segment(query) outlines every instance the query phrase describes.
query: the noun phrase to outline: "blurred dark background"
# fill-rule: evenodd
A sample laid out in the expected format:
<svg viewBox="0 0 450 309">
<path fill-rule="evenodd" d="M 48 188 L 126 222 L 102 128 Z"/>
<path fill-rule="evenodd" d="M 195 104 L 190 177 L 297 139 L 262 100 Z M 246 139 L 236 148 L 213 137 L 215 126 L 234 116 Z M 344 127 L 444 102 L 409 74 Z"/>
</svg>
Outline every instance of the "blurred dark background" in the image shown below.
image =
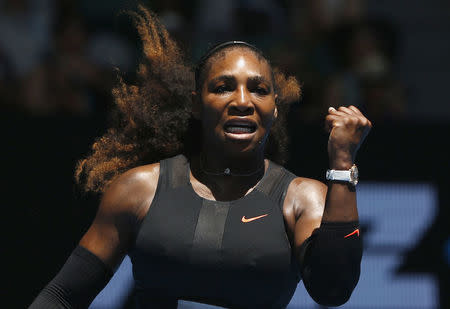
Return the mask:
<svg viewBox="0 0 450 309">
<path fill-rule="evenodd" d="M 441 308 L 450 308 L 448 291 L 449 201 L 448 192 L 450 114 L 448 94 L 450 65 L 450 2 L 442 0 L 419 1 L 341 0 L 243 0 L 140 1 L 156 13 L 193 62 L 213 43 L 231 39 L 246 40 L 261 48 L 277 66 L 303 83 L 303 98 L 291 108 L 288 130 L 292 141 L 287 167 L 298 175 L 323 180 L 327 166 L 326 135 L 323 129 L 323 120 L 328 106 L 357 105 L 375 125 L 357 158 L 362 181 L 432 183 L 438 190 L 439 209 L 432 225 L 404 257 L 399 273 L 427 273 L 434 277 L 439 288 L 438 302 Z M 93 219 L 99 196 L 81 194 L 74 185 L 73 173 L 76 162 L 89 152 L 90 144 L 107 128 L 112 101 L 111 90 L 116 81 L 117 68 L 132 80 L 140 55 L 140 43 L 129 17 L 120 12 L 136 7 L 137 1 L 101 0 L 0 0 L 0 99 L 1 105 L 2 159 L 3 218 L 6 244 L 3 248 L 7 308 L 25 308 L 59 269 Z"/>
</svg>

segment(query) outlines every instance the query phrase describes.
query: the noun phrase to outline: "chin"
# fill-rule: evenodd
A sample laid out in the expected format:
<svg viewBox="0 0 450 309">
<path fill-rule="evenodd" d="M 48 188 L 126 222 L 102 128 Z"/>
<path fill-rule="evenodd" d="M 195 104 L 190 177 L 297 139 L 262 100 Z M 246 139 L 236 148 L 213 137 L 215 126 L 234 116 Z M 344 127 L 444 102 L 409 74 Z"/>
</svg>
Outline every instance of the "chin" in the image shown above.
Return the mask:
<svg viewBox="0 0 450 309">
<path fill-rule="evenodd" d="M 249 155 L 256 154 L 261 146 L 256 140 L 247 141 L 237 140 L 226 140 L 225 143 L 224 148 L 224 152 L 230 155 L 236 156 Z"/>
</svg>

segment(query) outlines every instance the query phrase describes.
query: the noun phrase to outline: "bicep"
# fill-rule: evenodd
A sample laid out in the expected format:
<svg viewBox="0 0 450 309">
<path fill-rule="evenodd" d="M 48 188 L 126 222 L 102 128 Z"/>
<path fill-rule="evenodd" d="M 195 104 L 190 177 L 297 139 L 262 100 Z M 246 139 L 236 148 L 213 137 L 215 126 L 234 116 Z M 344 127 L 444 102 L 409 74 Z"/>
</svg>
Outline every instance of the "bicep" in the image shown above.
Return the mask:
<svg viewBox="0 0 450 309">
<path fill-rule="evenodd" d="M 323 211 L 320 210 L 320 207 L 317 207 L 316 209 L 304 212 L 301 216 L 296 222 L 295 227 L 295 246 L 297 249 L 300 248 L 303 243 L 310 237 L 314 230 L 320 227 Z"/>
<path fill-rule="evenodd" d="M 108 188 L 103 195 L 97 214 L 92 224 L 81 240 L 79 244 L 94 254 L 112 269 L 115 269 L 120 263 L 127 252 L 134 242 L 136 234 L 136 228 L 141 220 L 145 215 L 154 196 L 157 182 L 154 177 L 159 175 L 159 167 L 149 170 L 135 172 L 130 175 L 126 175 Z"/>
<path fill-rule="evenodd" d="M 128 245 L 130 242 L 131 235 L 130 228 L 124 223 L 116 222 L 124 219 L 116 219 L 109 214 L 105 214 L 100 208 L 93 222 L 87 231 L 80 240 L 79 245 L 85 248 L 95 255 L 112 269 L 115 269 L 126 253 Z"/>
<path fill-rule="evenodd" d="M 324 209 L 327 187 L 322 183 L 318 181 L 310 179 L 299 178 L 293 181 L 295 182 L 290 187 L 288 192 L 293 211 L 291 219 L 294 237 L 294 244 L 295 250 L 299 250 L 303 243 L 310 237 L 314 230 L 320 227 Z"/>
</svg>

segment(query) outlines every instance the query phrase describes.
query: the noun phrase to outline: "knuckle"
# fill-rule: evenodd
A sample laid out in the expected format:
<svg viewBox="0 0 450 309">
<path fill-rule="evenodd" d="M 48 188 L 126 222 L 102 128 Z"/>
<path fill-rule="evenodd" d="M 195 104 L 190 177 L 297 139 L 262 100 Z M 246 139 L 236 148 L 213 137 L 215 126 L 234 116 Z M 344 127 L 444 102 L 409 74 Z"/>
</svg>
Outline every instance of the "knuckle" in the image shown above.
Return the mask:
<svg viewBox="0 0 450 309">
<path fill-rule="evenodd" d="M 344 118 L 344 123 L 348 125 L 357 125 L 359 121 L 360 120 L 356 117 L 353 116 L 349 116 Z"/>
<path fill-rule="evenodd" d="M 351 111 L 359 111 L 359 110 L 356 106 L 352 105 L 350 105 L 349 108 L 353 110 Z"/>
<path fill-rule="evenodd" d="M 361 122 L 363 126 L 368 127 L 370 128 L 372 125 L 371 121 L 364 117 Z"/>
</svg>

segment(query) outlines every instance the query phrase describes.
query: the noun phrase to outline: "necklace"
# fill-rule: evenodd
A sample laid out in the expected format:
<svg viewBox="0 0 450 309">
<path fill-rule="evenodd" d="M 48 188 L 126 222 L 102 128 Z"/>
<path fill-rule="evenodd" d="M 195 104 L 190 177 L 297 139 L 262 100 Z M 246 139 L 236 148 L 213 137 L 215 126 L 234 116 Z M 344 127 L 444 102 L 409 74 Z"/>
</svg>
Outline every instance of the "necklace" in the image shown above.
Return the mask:
<svg viewBox="0 0 450 309">
<path fill-rule="evenodd" d="M 254 171 L 249 173 L 233 173 L 230 168 L 225 168 L 224 171 L 220 172 L 216 172 L 208 171 L 204 168 L 203 163 L 203 155 L 201 155 L 200 158 L 200 167 L 203 173 L 214 176 L 237 176 L 244 177 L 251 176 L 259 172 L 263 169 L 264 169 L 265 165 L 264 163 Z"/>
</svg>

